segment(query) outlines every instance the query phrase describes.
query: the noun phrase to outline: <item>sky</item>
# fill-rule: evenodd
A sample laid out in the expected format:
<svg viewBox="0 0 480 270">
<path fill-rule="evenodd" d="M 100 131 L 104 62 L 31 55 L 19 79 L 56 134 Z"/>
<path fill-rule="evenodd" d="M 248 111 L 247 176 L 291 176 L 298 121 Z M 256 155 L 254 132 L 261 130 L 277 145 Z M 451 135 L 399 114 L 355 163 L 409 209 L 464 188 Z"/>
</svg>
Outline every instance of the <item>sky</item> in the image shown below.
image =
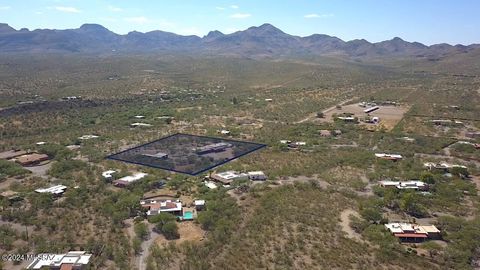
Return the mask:
<svg viewBox="0 0 480 270">
<path fill-rule="evenodd" d="M 272 24 L 287 33 L 300 36 L 307 36 L 315 33 L 336 36 L 344 40 L 363 39 L 374 42 L 400 37 L 408 41 L 417 41 L 428 45 L 440 43 L 465 44 L 480 43 L 480 1 L 474 0 L 299 0 L 115 0 L 18 0 L 12 1 L 0 0 L 0 22 L 7 23 L 16 29 L 27 28 L 31 30 L 40 28 L 59 29 L 77 28 L 85 23 L 98 23 L 119 34 L 125 34 L 134 30 L 144 32 L 155 30 L 162 30 L 184 35 L 205 35 L 212 30 L 218 30 L 224 33 L 230 33 L 266 23 Z"/>
</svg>

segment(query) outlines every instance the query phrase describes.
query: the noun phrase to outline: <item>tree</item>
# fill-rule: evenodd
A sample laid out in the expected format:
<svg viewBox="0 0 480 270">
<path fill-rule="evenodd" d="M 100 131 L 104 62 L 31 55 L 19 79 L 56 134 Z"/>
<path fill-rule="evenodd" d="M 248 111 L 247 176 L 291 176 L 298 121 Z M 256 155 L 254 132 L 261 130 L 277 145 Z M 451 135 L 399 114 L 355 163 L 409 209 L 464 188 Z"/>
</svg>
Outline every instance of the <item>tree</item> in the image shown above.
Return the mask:
<svg viewBox="0 0 480 270">
<path fill-rule="evenodd" d="M 237 105 L 238 104 L 238 100 L 237 97 L 233 97 L 232 99 L 232 103 L 233 105 Z"/>
<path fill-rule="evenodd" d="M 177 239 L 179 238 L 178 227 L 176 223 L 177 222 L 171 221 L 169 222 L 168 222 L 162 226 L 162 234 L 168 239 Z"/>
<path fill-rule="evenodd" d="M 148 232 L 148 228 L 145 223 L 141 222 L 142 223 L 136 223 L 134 226 L 134 230 L 137 236 L 140 240 L 146 240 L 149 234 Z"/>
<path fill-rule="evenodd" d="M 400 208 L 404 211 L 414 216 L 419 217 L 424 216 L 425 214 L 425 210 L 423 206 L 422 206 L 418 203 L 419 199 L 417 195 L 415 193 L 411 192 L 405 192 L 402 197 L 400 201 Z"/>
<path fill-rule="evenodd" d="M 138 255 L 142 250 L 141 245 L 142 241 L 138 238 L 137 237 L 132 240 L 132 246 L 136 255 Z"/>
<path fill-rule="evenodd" d="M 462 177 L 468 177 L 469 175 L 468 169 L 464 167 L 455 166 L 449 171 L 454 175 L 456 175 Z"/>
<path fill-rule="evenodd" d="M 324 118 L 324 113 L 322 112 L 317 112 L 316 117 L 319 118 Z"/>
<path fill-rule="evenodd" d="M 435 184 L 435 179 L 433 174 L 429 172 L 423 172 L 420 177 L 420 180 L 428 184 Z"/>
</svg>

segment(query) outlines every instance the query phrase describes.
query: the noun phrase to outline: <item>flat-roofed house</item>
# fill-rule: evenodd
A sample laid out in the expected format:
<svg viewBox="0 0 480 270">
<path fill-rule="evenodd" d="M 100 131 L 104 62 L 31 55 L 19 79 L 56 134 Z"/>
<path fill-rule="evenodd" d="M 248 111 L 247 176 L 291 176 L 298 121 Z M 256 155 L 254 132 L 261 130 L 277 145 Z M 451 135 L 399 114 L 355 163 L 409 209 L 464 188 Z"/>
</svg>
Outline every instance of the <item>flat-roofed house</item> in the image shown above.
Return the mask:
<svg viewBox="0 0 480 270">
<path fill-rule="evenodd" d="M 144 156 L 153 158 L 158 159 L 166 159 L 168 158 L 168 154 L 163 152 L 157 152 L 159 153 L 151 154 L 147 154 L 149 153 L 141 154 Z"/>
<path fill-rule="evenodd" d="M 63 194 L 66 191 L 67 187 L 63 185 L 58 185 L 47 188 L 44 188 L 36 189 L 35 192 L 40 193 L 49 193 L 55 196 L 59 196 Z"/>
<path fill-rule="evenodd" d="M 27 152 L 22 150 L 8 150 L 10 151 L 1 152 L 0 155 L 0 159 L 8 160 L 11 159 L 27 154 Z"/>
<path fill-rule="evenodd" d="M 377 153 L 376 152 L 375 157 L 382 159 L 395 161 L 400 160 L 404 157 L 403 156 L 398 154 L 393 154 L 381 153 Z"/>
<path fill-rule="evenodd" d="M 18 163 L 23 166 L 34 166 L 40 164 L 41 162 L 49 160 L 49 156 L 45 154 L 31 153 L 33 154 L 29 154 L 18 157 L 15 159 L 17 163 Z"/>
<path fill-rule="evenodd" d="M 220 143 L 216 143 L 207 145 L 205 146 L 199 147 L 195 149 L 195 152 L 200 155 L 211 153 L 220 152 L 224 151 L 227 149 L 232 147 L 233 145 L 229 143 L 221 142 Z"/>
<path fill-rule="evenodd" d="M 389 223 L 384 225 L 393 235 L 403 242 L 422 242 L 428 239 L 438 239 L 440 236 L 440 231 L 433 225 L 419 225 L 407 223 Z"/>
<path fill-rule="evenodd" d="M 125 187 L 133 183 L 142 179 L 148 175 L 149 174 L 143 173 L 136 173 L 130 176 L 126 176 L 119 179 L 113 181 L 113 184 L 118 187 Z"/>
<path fill-rule="evenodd" d="M 222 183 L 224 185 L 228 185 L 232 183 L 233 181 L 238 180 L 248 180 L 249 178 L 248 174 L 243 173 L 239 173 L 235 171 L 225 171 L 227 172 L 216 173 L 210 176 L 211 179 L 218 182 Z"/>
<path fill-rule="evenodd" d="M 429 185 L 421 181 L 415 180 L 411 180 L 409 181 L 380 181 L 380 186 L 384 187 L 385 188 L 395 188 L 401 190 L 420 190 L 425 191 L 429 189 Z"/>
<path fill-rule="evenodd" d="M 195 200 L 194 202 L 195 208 L 197 211 L 201 211 L 205 209 L 205 200 Z"/>
<path fill-rule="evenodd" d="M 267 177 L 263 171 L 252 171 L 247 173 L 250 180 L 254 181 L 259 180 L 259 181 L 263 181 L 267 179 Z"/>
<path fill-rule="evenodd" d="M 38 254 L 35 258 L 27 267 L 27 269 L 44 269 L 67 270 L 79 270 L 86 269 L 90 261 L 92 254 L 88 254 L 84 251 L 71 251 L 65 254 Z"/>
<path fill-rule="evenodd" d="M 151 216 L 152 215 L 157 215 L 163 212 L 168 213 L 170 213 L 176 216 L 181 216 L 183 215 L 183 211 L 182 204 L 179 200 L 174 201 L 170 200 L 142 200 L 141 199 L 140 204 L 143 208 L 147 209 L 147 215 Z"/>
</svg>

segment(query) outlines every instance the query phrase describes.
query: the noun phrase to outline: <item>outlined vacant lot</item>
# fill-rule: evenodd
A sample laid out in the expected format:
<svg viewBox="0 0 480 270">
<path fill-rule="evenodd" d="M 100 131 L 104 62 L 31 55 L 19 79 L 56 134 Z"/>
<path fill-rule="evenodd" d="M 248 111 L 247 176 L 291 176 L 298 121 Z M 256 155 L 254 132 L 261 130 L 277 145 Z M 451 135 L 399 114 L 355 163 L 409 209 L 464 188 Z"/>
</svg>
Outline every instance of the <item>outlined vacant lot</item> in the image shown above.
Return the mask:
<svg viewBox="0 0 480 270">
<path fill-rule="evenodd" d="M 197 175 L 213 168 L 267 146 L 262 144 L 211 137 L 191 135 L 179 133 L 145 144 L 108 156 L 108 159 L 116 160 L 151 167 L 192 175 Z"/>
</svg>

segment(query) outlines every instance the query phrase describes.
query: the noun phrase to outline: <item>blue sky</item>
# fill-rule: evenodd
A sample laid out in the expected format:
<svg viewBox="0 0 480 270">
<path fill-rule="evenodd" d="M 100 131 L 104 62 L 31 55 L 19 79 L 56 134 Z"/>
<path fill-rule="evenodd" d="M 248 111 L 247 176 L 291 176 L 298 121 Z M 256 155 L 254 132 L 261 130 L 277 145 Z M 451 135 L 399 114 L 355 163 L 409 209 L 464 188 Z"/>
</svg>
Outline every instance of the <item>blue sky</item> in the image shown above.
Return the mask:
<svg viewBox="0 0 480 270">
<path fill-rule="evenodd" d="M 472 0 L 318 0 L 158 0 L 20 0 L 11 1 L 0 0 L 0 22 L 5 22 L 17 29 L 24 27 L 31 29 L 44 28 L 53 28 L 58 29 L 77 28 L 84 23 L 99 23 L 117 33 L 124 34 L 134 30 L 144 32 L 154 30 L 163 30 L 185 35 L 193 34 L 201 36 L 207 34 L 211 30 L 219 30 L 225 33 L 241 30 L 268 22 L 290 34 L 304 36 L 316 33 L 333 35 L 346 40 L 361 38 L 374 42 L 390 39 L 397 36 L 409 41 L 417 41 L 427 44 L 441 43 L 462 44 L 480 43 L 480 1 Z"/>
</svg>

